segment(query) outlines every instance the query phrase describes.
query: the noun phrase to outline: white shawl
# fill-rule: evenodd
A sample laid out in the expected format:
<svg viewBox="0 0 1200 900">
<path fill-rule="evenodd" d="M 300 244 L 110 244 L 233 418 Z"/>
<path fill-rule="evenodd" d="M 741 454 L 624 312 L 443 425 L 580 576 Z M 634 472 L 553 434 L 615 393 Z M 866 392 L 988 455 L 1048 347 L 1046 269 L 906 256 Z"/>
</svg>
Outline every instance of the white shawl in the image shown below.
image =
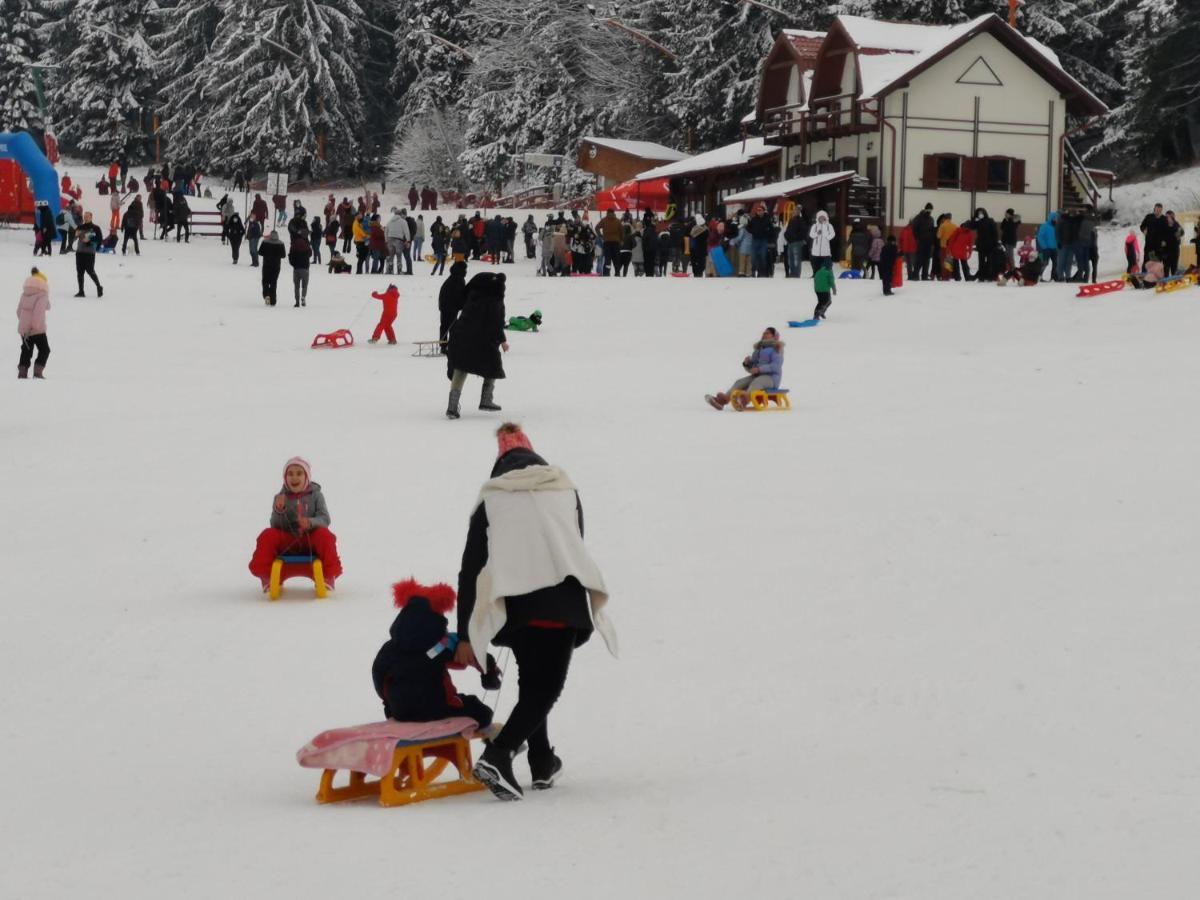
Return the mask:
<svg viewBox="0 0 1200 900">
<path fill-rule="evenodd" d="M 614 658 L 617 654 L 617 636 L 603 609 L 609 597 L 601 573 L 585 548 L 578 526 L 575 486 L 563 471 L 554 466 L 535 465 L 511 471 L 484 483 L 478 501 L 484 504 L 488 521 L 488 561 L 476 579 L 476 600 L 469 624 L 469 640 L 481 653 L 506 623 L 505 597 L 515 597 L 558 584 L 573 575 L 588 592 L 590 614 L 596 631 L 600 633 Z"/>
</svg>

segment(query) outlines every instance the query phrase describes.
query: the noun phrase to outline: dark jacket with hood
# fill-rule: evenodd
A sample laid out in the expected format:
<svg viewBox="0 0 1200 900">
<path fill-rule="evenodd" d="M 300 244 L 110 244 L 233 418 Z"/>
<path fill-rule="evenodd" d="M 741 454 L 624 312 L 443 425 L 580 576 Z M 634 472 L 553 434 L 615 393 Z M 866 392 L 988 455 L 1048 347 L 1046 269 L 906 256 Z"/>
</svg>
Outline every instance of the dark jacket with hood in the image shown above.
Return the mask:
<svg viewBox="0 0 1200 900">
<path fill-rule="evenodd" d="M 449 639 L 447 618 L 433 608 L 426 597 L 417 595 L 408 598 L 391 626 L 389 639 L 379 650 L 372 666 L 372 677 L 376 693 L 381 698 L 387 718 L 399 721 L 432 721 L 466 715 L 485 727 L 492 719 L 491 710 L 475 697 L 458 694 L 447 669 L 453 665 L 453 645 Z"/>
<path fill-rule="evenodd" d="M 573 576 L 556 585 L 505 599 L 506 623 L 492 641 L 497 645 L 509 646 L 513 636 L 518 630 L 529 627 L 566 628 L 575 630 L 575 646 L 580 646 L 588 640 L 594 628 L 590 614 L 587 591 Z M 485 503 L 480 502 L 471 517 L 459 575 L 458 606 L 458 630 L 460 635 L 467 635 L 469 622 L 476 600 L 476 580 L 488 560 L 488 522 Z M 496 478 L 508 472 L 534 465 L 547 465 L 547 461 L 531 450 L 518 447 L 506 453 L 495 462 L 490 478 Z M 576 494 L 579 535 L 584 533 L 582 506 Z M 477 656 L 486 648 L 474 648 Z"/>
<path fill-rule="evenodd" d="M 262 258 L 263 277 L 278 276 L 282 262 L 287 252 L 282 242 L 277 236 L 273 238 L 269 236 L 261 243 L 258 255 Z"/>
<path fill-rule="evenodd" d="M 459 261 L 451 265 L 449 275 L 442 284 L 439 294 L 439 310 L 443 315 L 450 314 L 456 316 L 462 311 L 466 292 L 466 284 L 465 275 L 468 267 L 465 262 Z"/>
<path fill-rule="evenodd" d="M 461 370 L 488 379 L 501 379 L 505 377 L 502 361 L 500 345 L 506 341 L 504 329 L 506 318 L 504 302 L 505 277 L 503 273 L 486 272 L 475 275 L 465 287 L 465 299 L 461 314 L 450 330 L 447 349 L 448 377 L 452 377 L 454 370 Z"/>
</svg>

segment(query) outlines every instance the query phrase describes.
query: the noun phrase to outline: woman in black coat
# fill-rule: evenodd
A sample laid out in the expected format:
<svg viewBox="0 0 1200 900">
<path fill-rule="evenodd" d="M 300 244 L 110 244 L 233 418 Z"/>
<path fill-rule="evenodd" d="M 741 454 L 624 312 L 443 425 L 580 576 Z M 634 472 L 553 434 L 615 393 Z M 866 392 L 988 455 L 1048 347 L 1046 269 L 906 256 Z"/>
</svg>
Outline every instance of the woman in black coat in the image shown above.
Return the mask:
<svg viewBox="0 0 1200 900">
<path fill-rule="evenodd" d="M 225 232 L 231 248 L 232 260 L 233 265 L 238 264 L 241 244 L 246 231 L 241 218 L 237 212 L 233 212 L 226 221 Z"/>
<path fill-rule="evenodd" d="M 478 274 L 467 283 L 462 313 L 450 328 L 447 350 L 448 376 L 452 379 L 446 416 L 451 419 L 458 419 L 461 392 L 468 374 L 478 375 L 484 379 L 479 409 L 497 411 L 502 408 L 493 402 L 494 381 L 505 377 L 501 353 L 508 350 L 504 328 L 506 317 L 504 303 L 505 277 L 503 273 L 487 272 Z"/>
<path fill-rule="evenodd" d="M 264 302 L 270 306 L 275 306 L 277 285 L 283 259 L 288 254 L 276 230 L 272 230 L 266 240 L 260 245 L 259 254 L 262 260 L 262 282 Z"/>
</svg>

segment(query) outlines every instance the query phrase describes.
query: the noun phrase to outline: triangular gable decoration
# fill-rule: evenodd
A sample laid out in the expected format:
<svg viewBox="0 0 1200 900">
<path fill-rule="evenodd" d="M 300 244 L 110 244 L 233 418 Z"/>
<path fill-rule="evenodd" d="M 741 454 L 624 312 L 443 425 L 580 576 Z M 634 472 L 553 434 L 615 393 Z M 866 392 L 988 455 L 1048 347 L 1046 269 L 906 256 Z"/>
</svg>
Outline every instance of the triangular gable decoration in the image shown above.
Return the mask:
<svg viewBox="0 0 1200 900">
<path fill-rule="evenodd" d="M 957 80 L 957 83 L 966 84 L 994 86 L 1003 86 L 1002 81 L 982 56 L 979 56 Z"/>
</svg>

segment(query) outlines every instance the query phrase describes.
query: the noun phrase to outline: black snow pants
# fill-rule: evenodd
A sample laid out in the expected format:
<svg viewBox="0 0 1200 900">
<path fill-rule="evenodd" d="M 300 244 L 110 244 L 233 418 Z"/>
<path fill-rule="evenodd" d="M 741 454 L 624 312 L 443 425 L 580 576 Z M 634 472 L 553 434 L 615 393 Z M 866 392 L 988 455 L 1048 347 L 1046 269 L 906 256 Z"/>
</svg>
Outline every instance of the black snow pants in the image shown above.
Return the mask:
<svg viewBox="0 0 1200 900">
<path fill-rule="evenodd" d="M 494 741 L 497 747 L 514 753 L 525 742 L 531 757 L 545 757 L 551 750 L 547 725 L 548 716 L 564 688 L 577 633 L 571 628 L 554 629 L 526 626 L 517 630 L 510 640 L 518 668 L 518 700 L 501 732 Z"/>
</svg>

